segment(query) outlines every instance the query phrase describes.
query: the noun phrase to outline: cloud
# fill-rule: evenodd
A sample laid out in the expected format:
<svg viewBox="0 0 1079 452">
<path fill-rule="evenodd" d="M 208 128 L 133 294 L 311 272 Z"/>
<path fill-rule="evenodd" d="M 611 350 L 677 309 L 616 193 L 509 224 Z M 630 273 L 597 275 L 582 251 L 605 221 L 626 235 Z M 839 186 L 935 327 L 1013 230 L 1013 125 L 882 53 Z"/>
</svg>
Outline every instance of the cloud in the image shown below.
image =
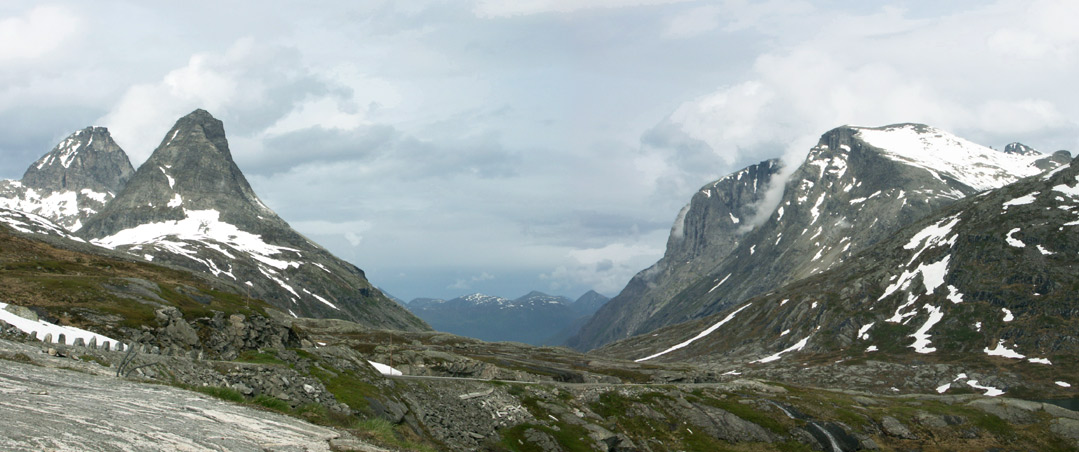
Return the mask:
<svg viewBox="0 0 1079 452">
<path fill-rule="evenodd" d="M 197 108 L 205 109 L 224 121 L 231 137 L 249 135 L 261 131 L 285 118 L 311 98 L 348 96 L 328 87 L 325 81 L 303 70 L 298 56 L 293 49 L 276 46 L 264 46 L 247 37 L 237 41 L 223 53 L 200 53 L 191 56 L 185 66 L 168 72 L 160 81 L 138 84 L 129 88 L 111 110 L 97 122 L 109 127 L 122 147 L 128 152 L 134 164 L 138 165 L 150 155 L 176 119 Z"/>
<path fill-rule="evenodd" d="M 463 290 L 470 289 L 474 283 L 492 280 L 496 278 L 488 272 L 484 272 L 480 274 L 467 279 L 459 279 L 447 287 L 450 289 L 458 289 Z"/>
<path fill-rule="evenodd" d="M 551 271 L 540 275 L 541 280 L 547 281 L 549 287 L 554 290 L 563 290 L 569 288 L 588 287 L 603 293 L 618 293 L 638 271 L 651 264 L 662 251 L 650 244 L 655 241 L 642 241 L 638 243 L 614 243 L 600 248 L 578 249 L 567 252 L 570 262 L 565 265 L 559 265 Z"/>
<path fill-rule="evenodd" d="M 325 220 L 306 220 L 291 223 L 291 226 L 298 231 L 306 235 L 319 236 L 331 236 L 342 237 L 353 247 L 357 247 L 362 243 L 363 237 L 363 233 L 369 230 L 374 226 L 374 222 L 363 220 L 334 222 Z"/>
<path fill-rule="evenodd" d="M 21 16 L 0 19 L 0 63 L 39 58 L 48 55 L 82 31 L 83 21 L 73 12 L 63 6 L 45 5 L 34 7 Z"/>
</svg>

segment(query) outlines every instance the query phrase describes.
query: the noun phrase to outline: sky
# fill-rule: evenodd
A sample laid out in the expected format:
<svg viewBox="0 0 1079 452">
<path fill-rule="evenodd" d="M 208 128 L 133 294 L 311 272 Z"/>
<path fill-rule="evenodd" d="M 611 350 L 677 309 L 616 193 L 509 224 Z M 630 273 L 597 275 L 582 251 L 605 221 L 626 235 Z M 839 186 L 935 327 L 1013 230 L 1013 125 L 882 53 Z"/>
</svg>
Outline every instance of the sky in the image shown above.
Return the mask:
<svg viewBox="0 0 1079 452">
<path fill-rule="evenodd" d="M 262 200 L 299 231 L 362 269 L 374 284 L 398 298 L 451 298 L 475 292 L 514 298 L 533 290 L 575 298 L 591 288 L 614 297 L 633 275 L 660 259 L 677 213 L 703 184 L 761 160 L 780 156 L 796 166 L 823 132 L 843 124 L 874 126 L 905 122 L 927 123 L 996 149 L 1017 140 L 1046 152 L 1079 147 L 1079 2 L 1069 1 L 865 1 L 501 0 L 139 2 L 133 1 L 0 1 L 0 178 L 19 179 L 27 167 L 69 133 L 91 125 L 106 126 L 137 167 L 151 154 L 178 117 L 202 107 L 224 122 L 233 156 Z"/>
</svg>

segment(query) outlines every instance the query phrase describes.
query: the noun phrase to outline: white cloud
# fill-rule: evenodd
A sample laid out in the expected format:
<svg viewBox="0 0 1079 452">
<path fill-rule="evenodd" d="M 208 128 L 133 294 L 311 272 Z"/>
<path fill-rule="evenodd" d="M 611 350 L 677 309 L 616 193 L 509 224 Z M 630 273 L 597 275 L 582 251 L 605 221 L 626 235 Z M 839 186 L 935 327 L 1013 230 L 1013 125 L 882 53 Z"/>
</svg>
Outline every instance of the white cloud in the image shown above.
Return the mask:
<svg viewBox="0 0 1079 452">
<path fill-rule="evenodd" d="M 323 220 L 307 220 L 290 223 L 292 227 L 304 235 L 318 236 L 342 237 L 353 247 L 360 246 L 363 240 L 363 233 L 370 230 L 374 227 L 374 223 L 370 221 L 362 220 L 336 222 Z"/>
<path fill-rule="evenodd" d="M 603 293 L 618 293 L 634 275 L 655 261 L 662 255 L 663 249 L 650 244 L 655 241 L 642 240 L 639 244 L 614 243 L 600 248 L 569 250 L 566 255 L 571 259 L 564 265 L 559 265 L 550 272 L 539 275 L 540 279 L 548 281 L 549 288 L 556 290 L 575 287 L 588 287 Z M 654 236 L 665 235 L 657 232 Z"/>
<path fill-rule="evenodd" d="M 476 283 L 495 279 L 494 276 L 487 272 L 483 272 L 480 274 L 467 279 L 459 279 L 446 288 L 453 289 L 466 290 L 472 288 L 472 285 Z"/>
<path fill-rule="evenodd" d="M 79 17 L 65 7 L 48 5 L 35 7 L 21 16 L 0 19 L 0 61 L 5 61 L 40 58 L 52 52 L 81 31 L 83 23 Z"/>
<path fill-rule="evenodd" d="M 250 38 L 241 38 L 222 53 L 209 52 L 192 55 L 185 66 L 168 72 L 159 81 L 134 85 L 125 91 L 117 103 L 98 123 L 108 126 L 135 166 L 145 160 L 152 152 L 176 119 L 197 108 L 203 108 L 224 121 L 231 138 L 242 139 L 261 132 L 271 124 L 285 120 L 284 125 L 317 122 L 312 116 L 320 116 L 332 124 L 341 124 L 349 118 L 326 103 L 325 98 L 334 96 L 318 78 L 297 67 L 298 60 L 293 50 L 273 45 L 263 45 Z"/>
</svg>

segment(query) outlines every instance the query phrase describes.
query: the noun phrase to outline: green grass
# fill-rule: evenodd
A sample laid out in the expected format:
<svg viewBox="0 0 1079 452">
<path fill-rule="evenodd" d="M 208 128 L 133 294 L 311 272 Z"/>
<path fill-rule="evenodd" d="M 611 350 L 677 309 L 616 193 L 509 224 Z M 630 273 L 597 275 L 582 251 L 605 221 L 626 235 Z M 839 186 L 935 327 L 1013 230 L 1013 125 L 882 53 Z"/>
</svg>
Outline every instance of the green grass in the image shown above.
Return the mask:
<svg viewBox="0 0 1079 452">
<path fill-rule="evenodd" d="M 292 412 L 291 406 L 285 401 L 268 395 L 260 394 L 253 399 L 254 403 L 269 409 L 288 414 Z"/>
<path fill-rule="evenodd" d="M 707 405 L 727 411 L 745 420 L 761 426 L 768 430 L 778 434 L 785 435 L 788 429 L 771 415 L 760 412 L 750 405 L 739 403 L 729 398 L 720 399 L 712 397 L 704 396 L 701 401 Z"/>
<path fill-rule="evenodd" d="M 277 357 L 276 351 L 272 350 L 267 351 L 259 350 L 245 350 L 234 360 L 236 361 L 259 364 L 276 365 L 287 366 L 288 364 Z"/>
<path fill-rule="evenodd" d="M 335 373 L 322 369 L 317 366 L 311 366 L 309 370 L 310 374 L 321 381 L 326 388 L 338 401 L 347 405 L 352 409 L 366 412 L 370 411 L 368 397 L 376 397 L 380 392 L 378 388 L 366 382 L 350 371 L 340 371 Z"/>
<path fill-rule="evenodd" d="M 238 403 L 243 403 L 245 400 L 244 396 L 239 392 L 233 389 L 229 388 L 213 386 L 190 386 L 186 388 L 217 398 Z"/>
</svg>

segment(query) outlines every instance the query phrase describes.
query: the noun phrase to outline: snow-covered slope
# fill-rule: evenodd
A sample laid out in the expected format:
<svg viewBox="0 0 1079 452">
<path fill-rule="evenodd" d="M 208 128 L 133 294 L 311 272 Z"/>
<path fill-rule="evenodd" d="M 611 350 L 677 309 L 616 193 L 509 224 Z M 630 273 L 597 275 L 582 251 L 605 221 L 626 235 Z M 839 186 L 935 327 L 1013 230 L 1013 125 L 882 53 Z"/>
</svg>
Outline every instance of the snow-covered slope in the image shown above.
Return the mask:
<svg viewBox="0 0 1079 452">
<path fill-rule="evenodd" d="M 882 151 L 884 156 L 908 165 L 922 169 L 940 180 L 950 179 L 978 191 L 998 188 L 1022 178 L 1034 175 L 1043 171 L 1038 162 L 1046 157 L 1027 147 L 1023 152 L 1000 152 L 955 136 L 935 128 L 914 124 L 901 124 L 877 128 L 856 127 L 856 138 Z"/>
</svg>

